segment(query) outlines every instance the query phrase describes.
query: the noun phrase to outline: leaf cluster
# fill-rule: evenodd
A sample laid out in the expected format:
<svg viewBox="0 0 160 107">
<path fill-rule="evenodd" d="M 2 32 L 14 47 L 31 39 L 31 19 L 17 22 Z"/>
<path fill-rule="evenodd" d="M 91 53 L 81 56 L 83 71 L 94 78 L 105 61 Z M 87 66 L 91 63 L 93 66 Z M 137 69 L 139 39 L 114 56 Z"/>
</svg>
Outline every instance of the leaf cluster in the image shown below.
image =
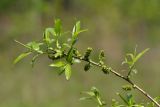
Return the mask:
<svg viewBox="0 0 160 107">
<path fill-rule="evenodd" d="M 103 101 L 99 91 L 96 87 L 93 87 L 89 90 L 91 91 L 80 92 L 83 94 L 85 94 L 89 96 L 87 97 L 83 97 L 79 99 L 82 100 L 94 100 L 96 103 L 97 101 L 98 107 L 102 107 L 106 105 L 105 101 Z"/>
<path fill-rule="evenodd" d="M 113 70 L 112 68 L 105 64 L 105 55 L 103 50 L 100 51 L 98 57 L 98 61 L 96 62 L 92 60 L 91 55 L 93 51 L 92 47 L 88 47 L 84 53 L 81 53 L 75 46 L 79 38 L 80 33 L 81 33 L 87 30 L 81 29 L 81 25 L 80 21 L 77 21 L 74 25 L 71 31 L 70 36 L 67 41 L 61 41 L 63 37 L 66 32 L 63 32 L 61 20 L 57 18 L 54 22 L 54 27 L 52 28 L 46 28 L 44 31 L 43 35 L 43 39 L 39 41 L 33 41 L 25 44 L 20 42 L 16 40 L 14 41 L 26 48 L 26 51 L 22 53 L 14 60 L 14 64 L 18 63 L 19 61 L 28 56 L 31 55 L 33 56 L 31 61 L 32 67 L 39 56 L 44 55 L 48 57 L 52 62 L 53 63 L 49 64 L 50 67 L 59 68 L 58 75 L 64 74 L 66 78 L 66 80 L 70 80 L 72 73 L 72 66 L 77 63 L 81 63 L 81 61 L 87 62 L 84 66 L 84 71 L 88 71 L 94 66 L 100 67 L 102 72 L 105 74 L 109 74 L 110 72 L 123 79 L 127 81 L 130 85 L 126 85 L 121 88 L 128 93 L 129 92 L 124 98 L 120 93 L 116 94 L 120 97 L 125 104 L 119 104 L 119 102 L 115 100 L 112 100 L 112 105 L 109 107 L 145 107 L 143 106 L 151 107 L 155 107 L 157 103 L 154 103 L 160 99 L 158 98 L 152 100 L 152 98 L 148 97 L 152 102 L 151 103 L 147 103 L 147 105 L 143 104 L 139 104 L 135 102 L 133 95 L 128 91 L 130 91 L 134 88 L 135 84 L 131 81 L 130 77 L 133 72 L 136 71 L 135 66 L 136 62 L 150 49 L 146 49 L 139 53 L 137 53 L 136 48 L 134 52 L 135 53 L 127 53 L 125 59 L 122 63 L 123 64 L 127 64 L 129 69 L 128 74 L 127 76 L 124 76 Z M 97 102 L 98 107 L 102 107 L 107 105 L 106 104 L 103 100 L 99 91 L 96 87 L 91 87 L 90 91 L 82 92 L 84 94 L 88 95 L 88 97 L 82 97 L 81 100 L 85 100 L 89 99 L 94 101 Z M 147 93 L 141 91 L 142 89 L 138 90 L 141 92 L 145 95 Z"/>
</svg>

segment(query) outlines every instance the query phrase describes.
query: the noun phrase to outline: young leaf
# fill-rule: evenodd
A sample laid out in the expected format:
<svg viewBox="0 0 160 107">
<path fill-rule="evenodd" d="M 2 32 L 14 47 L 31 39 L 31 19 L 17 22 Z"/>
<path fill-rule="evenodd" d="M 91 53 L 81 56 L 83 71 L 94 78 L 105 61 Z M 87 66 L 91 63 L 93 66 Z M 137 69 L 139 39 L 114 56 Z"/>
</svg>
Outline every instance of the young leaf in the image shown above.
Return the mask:
<svg viewBox="0 0 160 107">
<path fill-rule="evenodd" d="M 150 49 L 148 48 L 144 50 L 137 55 L 136 50 L 135 48 L 134 54 L 130 53 L 126 54 L 125 61 L 122 62 L 122 64 L 128 64 L 129 70 L 127 77 L 131 77 L 129 76 L 133 73 L 131 72 L 135 72 L 138 70 L 134 69 L 135 65 L 136 62 Z"/>
<path fill-rule="evenodd" d="M 77 37 L 78 35 L 76 33 L 76 26 L 74 26 L 72 34 L 72 46 L 77 42 L 78 38 Z"/>
<path fill-rule="evenodd" d="M 72 32 L 72 36 L 74 40 L 75 39 L 77 35 L 78 34 L 76 33 L 80 31 L 80 21 L 77 21 L 73 28 Z"/>
<path fill-rule="evenodd" d="M 74 51 L 73 54 L 78 57 L 81 57 L 82 56 L 79 51 L 75 48 L 74 47 Z"/>
<path fill-rule="evenodd" d="M 57 38 L 56 41 L 56 46 L 58 49 L 62 49 L 61 48 L 60 44 Z"/>
<path fill-rule="evenodd" d="M 66 58 L 67 62 L 70 62 L 68 63 L 72 64 L 73 58 L 73 54 L 74 50 L 72 46 L 68 53 Z"/>
<path fill-rule="evenodd" d="M 35 62 L 37 58 L 38 58 L 40 54 L 38 54 L 36 55 L 32 58 L 31 64 L 33 68 L 35 63 Z"/>
<path fill-rule="evenodd" d="M 46 28 L 44 32 L 44 37 L 43 38 L 47 45 L 49 46 L 49 45 L 55 40 L 51 38 L 50 35 L 53 35 L 54 37 L 55 33 L 54 28 Z"/>
<path fill-rule="evenodd" d="M 68 48 L 72 48 L 71 47 L 69 44 L 65 43 L 62 44 L 62 49 Z"/>
<path fill-rule="evenodd" d="M 138 54 L 134 60 L 134 62 L 138 62 L 136 61 L 141 58 L 149 49 L 150 48 L 148 48 L 144 50 Z"/>
<path fill-rule="evenodd" d="M 54 56 L 56 57 L 54 58 L 60 57 L 64 54 L 63 53 L 61 50 L 57 49 L 55 49 L 56 52 Z"/>
<path fill-rule="evenodd" d="M 25 44 L 29 47 L 31 48 L 29 49 L 36 51 L 40 53 L 44 53 L 40 50 L 40 45 L 43 45 L 43 43 L 38 43 L 34 41 L 32 42 L 27 43 L 29 44 Z"/>
<path fill-rule="evenodd" d="M 90 91 L 81 92 L 88 95 L 90 97 L 84 97 L 84 100 L 89 99 L 87 98 L 95 100 L 98 104 L 98 107 L 103 107 L 105 105 L 107 104 L 102 100 L 102 99 L 100 95 L 99 91 L 96 87 L 92 87 L 90 90 Z"/>
<path fill-rule="evenodd" d="M 61 66 L 58 72 L 59 75 L 63 74 L 65 71 L 65 65 L 63 66 Z"/>
<path fill-rule="evenodd" d="M 72 44 L 73 46 L 76 42 L 78 38 L 78 34 L 82 32 L 86 31 L 88 30 L 81 30 L 81 28 L 80 21 L 77 21 L 73 28 L 72 33 Z"/>
<path fill-rule="evenodd" d="M 99 96 L 100 94 L 99 90 L 95 87 L 93 87 L 92 86 L 91 91 L 95 93 L 95 96 Z"/>
<path fill-rule="evenodd" d="M 60 19 L 56 19 L 55 22 L 54 29 L 55 27 L 54 31 L 55 29 L 55 36 L 60 36 L 61 34 L 61 26 L 62 28 L 61 24 L 61 20 Z"/>
<path fill-rule="evenodd" d="M 123 101 L 128 105 L 129 105 L 127 100 L 119 93 L 116 94 L 123 100 L 121 101 Z"/>
<path fill-rule="evenodd" d="M 18 56 L 14 61 L 13 63 L 16 64 L 17 63 L 25 57 L 31 54 L 33 52 L 25 52 L 27 53 L 23 53 Z"/>
<path fill-rule="evenodd" d="M 71 76 L 71 65 L 70 64 L 66 64 L 65 67 L 65 75 L 67 80 L 69 80 Z"/>
<path fill-rule="evenodd" d="M 56 35 L 55 28 L 47 28 L 45 29 L 45 33 L 48 39 L 51 39 L 49 37 L 51 36 L 49 35 L 55 36 Z"/>
<path fill-rule="evenodd" d="M 81 92 L 81 93 L 89 95 L 91 97 L 95 97 L 95 93 L 91 91 L 87 91 L 85 92 Z"/>
<path fill-rule="evenodd" d="M 122 89 L 126 91 L 131 91 L 132 90 L 132 86 L 130 85 L 126 85 L 122 86 Z"/>
<path fill-rule="evenodd" d="M 124 105 L 120 105 L 119 102 L 114 99 L 112 99 L 112 103 L 111 107 L 126 107 Z"/>
<path fill-rule="evenodd" d="M 66 65 L 66 63 L 62 61 L 58 61 L 60 62 L 53 63 L 48 66 L 55 67 L 62 67 Z"/>
<path fill-rule="evenodd" d="M 91 100 L 93 98 L 91 97 L 82 97 L 78 100 Z"/>
<path fill-rule="evenodd" d="M 127 99 L 127 103 L 128 101 L 129 106 L 133 106 L 135 103 L 134 99 L 132 94 L 128 93 L 126 97 Z"/>
</svg>

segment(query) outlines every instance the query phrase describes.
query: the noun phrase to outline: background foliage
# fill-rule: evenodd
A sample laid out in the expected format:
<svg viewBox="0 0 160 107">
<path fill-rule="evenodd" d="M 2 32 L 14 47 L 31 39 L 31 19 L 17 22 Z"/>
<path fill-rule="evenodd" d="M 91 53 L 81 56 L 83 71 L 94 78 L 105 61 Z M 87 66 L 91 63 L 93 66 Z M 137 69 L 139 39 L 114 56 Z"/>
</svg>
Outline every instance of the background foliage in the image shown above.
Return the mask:
<svg viewBox="0 0 160 107">
<path fill-rule="evenodd" d="M 132 1 L 126 0 L 106 0 L 102 1 L 94 0 L 25 0 L 0 0 L 0 33 L 1 31 L 0 41 L 0 107 L 19 107 L 17 106 L 31 107 L 58 106 L 63 107 L 68 106 L 73 107 L 93 106 L 94 104 L 87 102 L 80 102 L 79 99 L 82 96 L 78 93 L 85 89 L 89 89 L 92 85 L 98 87 L 104 95 L 103 97 L 105 101 L 110 102 L 110 98 L 116 98 L 116 91 L 122 92 L 120 86 L 126 82 L 117 79 L 113 80 L 114 76 L 106 76 L 97 72 L 97 68 L 91 69 L 91 73 L 84 73 L 82 68 L 80 69 L 75 64 L 73 71 L 73 78 L 68 82 L 62 77 L 57 75 L 55 71 L 57 69 L 52 69 L 48 67 L 49 61 L 44 58 L 39 59 L 36 64 L 36 67 L 32 69 L 30 64 L 28 64 L 29 58 L 20 63 L 14 68 L 12 64 L 13 59 L 18 55 L 23 48 L 17 44 L 12 40 L 16 39 L 24 42 L 25 43 L 34 39 L 39 39 L 42 35 L 45 28 L 48 27 L 53 26 L 53 19 L 61 17 L 65 31 L 71 29 L 75 19 L 81 20 L 83 28 L 88 28 L 88 32 L 83 33 L 77 46 L 83 51 L 85 51 L 85 47 L 89 46 L 94 47 L 96 53 L 100 51 L 95 49 L 104 49 L 107 59 L 105 61 L 118 70 L 124 69 L 120 65 L 124 58 L 126 52 L 132 52 L 137 43 L 139 51 L 147 47 L 151 49 L 141 60 L 137 65 L 138 75 L 134 76 L 136 82 L 149 93 L 154 96 L 160 95 L 159 75 L 160 43 L 159 45 L 160 37 L 160 24 L 159 20 L 160 16 L 159 11 L 160 11 L 159 0 L 136 0 Z M 137 101 L 141 100 L 145 102 L 144 96 L 136 96 Z M 120 73 L 125 73 L 124 71 L 120 71 Z M 37 63 L 42 62 L 44 63 Z"/>
</svg>

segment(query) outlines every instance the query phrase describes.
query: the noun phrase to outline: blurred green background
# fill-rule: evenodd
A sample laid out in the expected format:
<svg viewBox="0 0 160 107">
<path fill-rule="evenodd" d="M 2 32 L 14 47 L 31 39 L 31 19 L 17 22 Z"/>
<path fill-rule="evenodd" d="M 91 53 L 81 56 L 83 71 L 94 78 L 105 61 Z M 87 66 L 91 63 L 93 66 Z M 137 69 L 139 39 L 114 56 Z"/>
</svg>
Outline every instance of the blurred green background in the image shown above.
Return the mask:
<svg viewBox="0 0 160 107">
<path fill-rule="evenodd" d="M 139 52 L 140 51 L 146 48 L 150 48 L 150 51 L 137 63 L 138 75 L 133 76 L 134 81 L 154 97 L 160 95 L 160 67 L 159 69 L 160 61 L 160 0 L 0 0 L 0 107 L 94 107 L 95 103 L 84 101 L 79 101 L 81 91 L 88 90 L 93 86 L 99 88 L 107 103 L 110 103 L 112 98 L 118 99 L 115 93 L 118 92 L 123 92 L 120 86 L 127 83 L 111 74 L 107 76 L 100 72 L 100 70 L 96 68 L 91 69 L 91 72 L 84 73 L 83 69 L 83 65 L 74 65 L 72 77 L 70 81 L 65 80 L 64 76 L 58 76 L 55 70 L 47 66 L 51 63 L 47 58 L 43 57 L 38 60 L 34 68 L 32 69 L 30 63 L 30 58 L 26 58 L 15 66 L 12 63 L 14 58 L 19 54 L 24 51 L 23 47 L 15 43 L 14 39 L 18 40 L 24 43 L 34 40 L 41 40 L 43 32 L 46 27 L 52 27 L 54 19 L 58 18 L 62 19 L 63 25 L 63 29 L 67 31 L 71 29 L 76 19 L 81 20 L 83 28 L 88 28 L 88 32 L 81 34 L 78 46 L 83 53 L 88 46 L 95 48 L 94 49 L 95 55 L 92 56 L 95 60 L 100 49 L 104 49 L 106 56 L 106 63 L 121 73 L 125 74 L 121 65 L 126 52 L 132 52 L 137 44 Z M 138 102 L 144 102 L 148 100 L 139 93 L 133 91 L 134 94 Z"/>
</svg>

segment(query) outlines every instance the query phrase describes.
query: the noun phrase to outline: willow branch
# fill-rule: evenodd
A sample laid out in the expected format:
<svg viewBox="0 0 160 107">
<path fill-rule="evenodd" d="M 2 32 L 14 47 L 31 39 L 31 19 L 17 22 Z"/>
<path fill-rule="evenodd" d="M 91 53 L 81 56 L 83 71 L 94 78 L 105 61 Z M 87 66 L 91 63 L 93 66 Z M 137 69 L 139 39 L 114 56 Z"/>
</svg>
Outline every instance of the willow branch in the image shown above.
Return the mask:
<svg viewBox="0 0 160 107">
<path fill-rule="evenodd" d="M 133 88 L 137 89 L 138 91 L 146 97 L 158 107 L 160 107 L 160 104 L 156 101 L 155 101 L 153 97 L 151 97 L 148 93 L 138 86 L 132 81 L 130 79 L 128 76 L 126 77 L 117 72 L 111 68 L 109 69 L 111 73 L 112 73 L 116 76 L 126 81 L 133 86 Z M 85 60 L 84 58 L 76 57 L 74 57 L 80 60 L 82 60 L 90 63 L 98 67 L 102 68 L 102 65 L 91 60 Z"/>
<path fill-rule="evenodd" d="M 130 84 L 131 84 L 134 89 L 136 89 L 142 94 L 146 97 L 158 107 L 160 107 L 160 104 L 155 100 L 153 100 L 155 99 L 148 94 L 148 93 L 138 86 L 130 79 L 128 75 L 126 76 L 124 76 L 116 71 L 110 67 L 109 68 L 109 72 L 110 72 L 116 76 L 124 80 Z M 104 65 L 102 65 L 98 63 L 88 59 L 86 59 L 82 57 L 76 56 L 72 56 L 76 59 L 78 59 L 89 63 L 98 67 L 103 68 Z M 64 54 L 61 58 L 68 56 L 67 52 L 66 54 L 65 52 Z M 59 57 L 58 59 L 60 59 Z"/>
</svg>

